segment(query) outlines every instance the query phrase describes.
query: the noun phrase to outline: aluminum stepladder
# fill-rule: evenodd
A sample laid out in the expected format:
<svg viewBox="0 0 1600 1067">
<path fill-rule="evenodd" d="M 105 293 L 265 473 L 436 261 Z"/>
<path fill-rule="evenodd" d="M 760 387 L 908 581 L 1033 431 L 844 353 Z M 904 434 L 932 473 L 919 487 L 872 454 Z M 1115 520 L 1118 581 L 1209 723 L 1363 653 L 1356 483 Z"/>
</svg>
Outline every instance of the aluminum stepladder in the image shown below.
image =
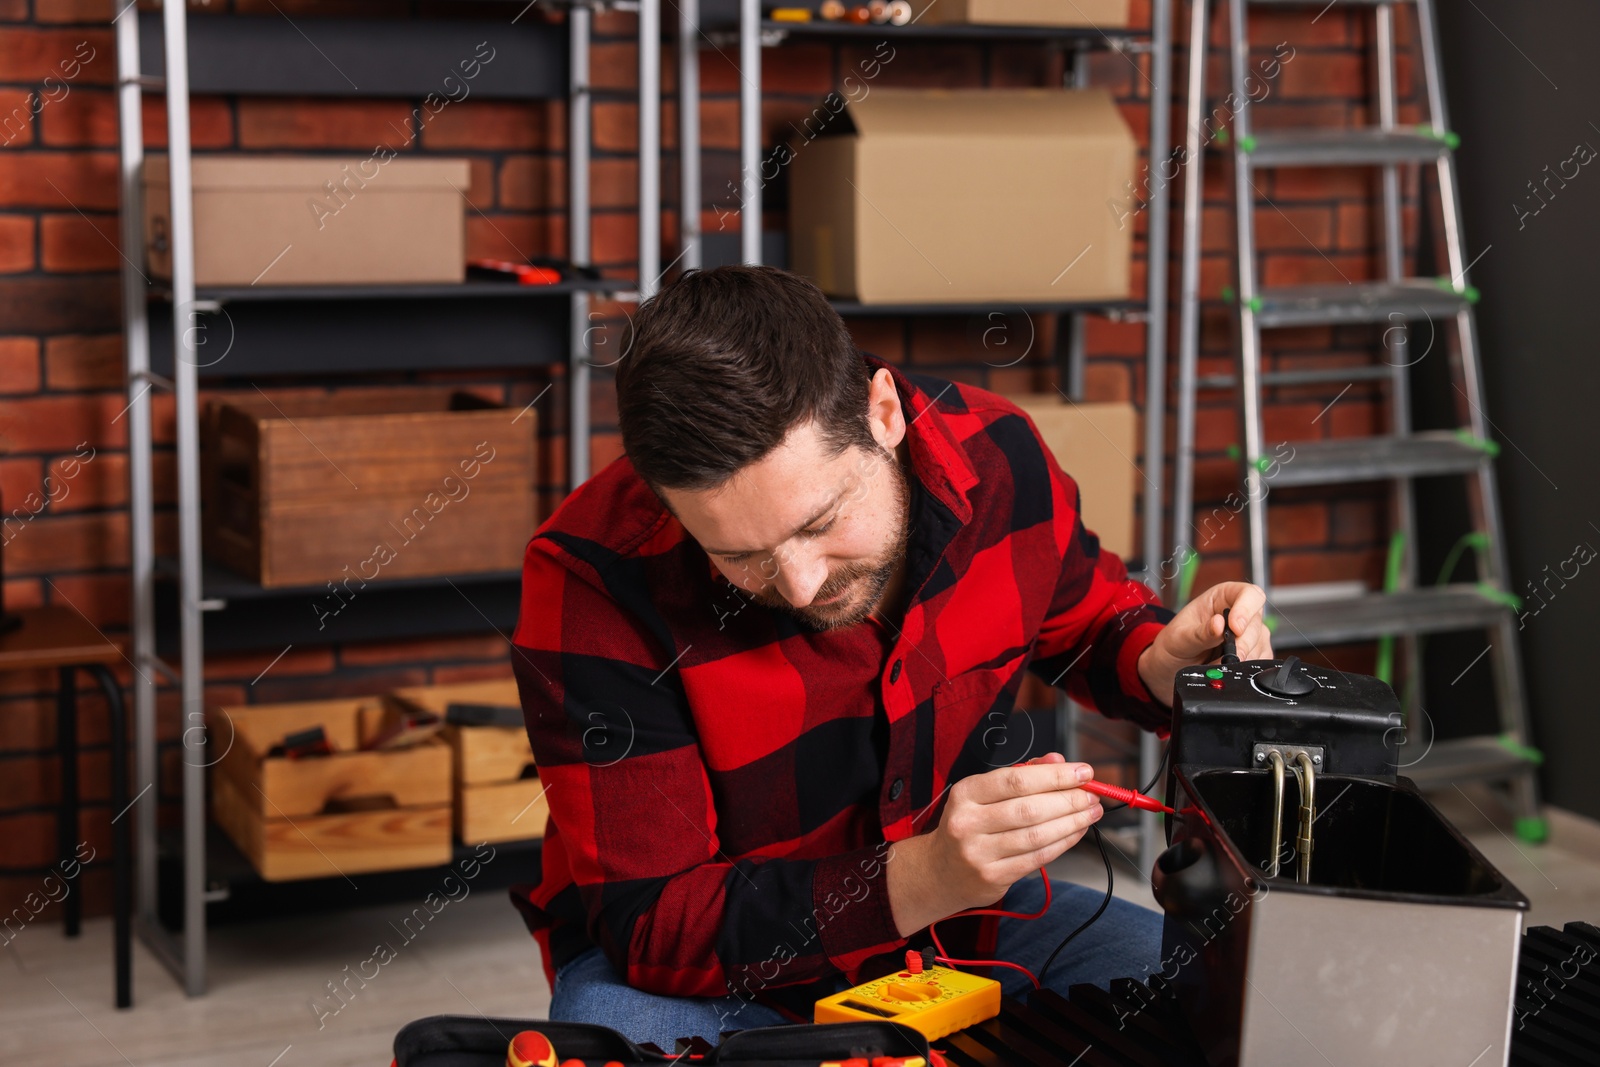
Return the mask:
<svg viewBox="0 0 1600 1067">
<path fill-rule="evenodd" d="M 1407 705 L 1407 774 L 1426 790 L 1472 779 L 1507 785 L 1519 836 L 1535 842 L 1547 836 L 1535 778 L 1541 757 L 1529 744 L 1521 665 L 1498 498 L 1473 307 L 1478 295 L 1468 283 L 1456 170 L 1442 82 L 1439 37 L 1432 0 L 1347 0 L 1347 5 L 1369 9 L 1374 22 L 1377 127 L 1252 131 L 1251 56 L 1247 24 L 1249 7 L 1328 9 L 1323 0 L 1229 0 L 1230 97 L 1236 238 L 1236 375 L 1198 377 L 1202 153 L 1216 131 L 1204 84 L 1209 2 L 1194 0 L 1191 10 L 1174 496 L 1174 559 L 1192 557 L 1195 416 L 1198 391 L 1237 388 L 1243 441 L 1240 455 L 1250 579 L 1268 590 L 1275 651 L 1382 638 L 1401 638 L 1413 692 L 1420 695 L 1420 637 L 1432 633 L 1482 628 L 1488 638 L 1500 734 L 1440 740 L 1433 737 L 1433 719 Z M 1385 277 L 1376 281 L 1264 288 L 1258 280 L 1254 214 L 1263 199 L 1256 174 L 1277 167 L 1379 167 Z M 1270 584 L 1267 512 L 1273 488 L 1387 481 L 1392 489 L 1391 580 L 1383 590 L 1348 593 Z M 1388 383 L 1389 433 L 1381 437 L 1293 442 L 1292 460 L 1278 463 L 1263 430 L 1265 388 L 1359 381 Z M 1417 583 L 1415 477 L 1464 476 L 1474 530 L 1461 542 L 1476 549 L 1477 579 L 1429 586 Z M 1382 353 L 1371 366 L 1265 370 L 1262 332 L 1286 326 L 1367 324 L 1383 334 Z M 1407 277 L 1405 269 L 1400 167 L 1433 169 L 1448 278 Z M 1410 418 L 1411 368 L 1429 353 L 1413 354 L 1410 341 L 1422 332 L 1450 363 L 1459 427 L 1416 432 Z M 1427 118 L 1421 125 L 1401 125 L 1396 80 L 1396 7 L 1414 8 Z"/>
</svg>

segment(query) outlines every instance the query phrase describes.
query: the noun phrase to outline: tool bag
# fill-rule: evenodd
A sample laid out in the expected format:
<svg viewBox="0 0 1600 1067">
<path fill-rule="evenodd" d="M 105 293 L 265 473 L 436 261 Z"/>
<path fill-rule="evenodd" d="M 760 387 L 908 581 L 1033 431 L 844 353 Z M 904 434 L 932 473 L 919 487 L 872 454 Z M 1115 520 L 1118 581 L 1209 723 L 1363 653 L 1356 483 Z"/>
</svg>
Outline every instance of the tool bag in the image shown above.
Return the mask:
<svg viewBox="0 0 1600 1067">
<path fill-rule="evenodd" d="M 563 1062 L 576 1057 L 592 1067 L 615 1061 L 627 1067 L 686 1062 L 681 1058 L 646 1050 L 610 1028 L 591 1024 L 441 1015 L 413 1021 L 400 1030 L 394 1041 L 394 1067 L 504 1067 L 509 1040 L 521 1030 L 538 1030 L 550 1040 Z M 729 1035 L 715 1050 L 694 1062 L 772 1067 L 815 1067 L 823 1060 L 844 1060 L 864 1050 L 877 1050 L 876 1055 L 931 1057 L 926 1037 L 910 1028 L 893 1023 L 862 1022 L 824 1025 L 804 1024 L 753 1029 Z"/>
</svg>

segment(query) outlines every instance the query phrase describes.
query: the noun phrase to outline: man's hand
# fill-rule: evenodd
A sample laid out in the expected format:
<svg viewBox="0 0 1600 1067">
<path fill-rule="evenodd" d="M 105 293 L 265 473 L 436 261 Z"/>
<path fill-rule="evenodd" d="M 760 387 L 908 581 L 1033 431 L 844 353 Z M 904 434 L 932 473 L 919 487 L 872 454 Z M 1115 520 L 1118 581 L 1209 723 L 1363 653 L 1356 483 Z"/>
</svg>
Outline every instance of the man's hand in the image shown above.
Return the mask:
<svg viewBox="0 0 1600 1067">
<path fill-rule="evenodd" d="M 966 908 L 988 906 L 1000 900 L 1012 884 L 1071 849 L 1104 813 L 1098 797 L 1075 787 L 1094 775 L 1088 764 L 1066 762 L 1059 753 L 1050 753 L 1033 763 L 1007 767 L 963 779 L 952 787 L 939 824 L 930 832 L 896 843 L 887 871 L 890 906 L 901 936 L 906 936 Z"/>
<path fill-rule="evenodd" d="M 1141 655 L 1138 665 L 1139 675 L 1154 697 L 1163 704 L 1170 706 L 1177 671 L 1187 666 L 1214 661 L 1220 658 L 1224 608 L 1230 609 L 1228 623 L 1237 640 L 1237 651 L 1241 660 L 1273 658 L 1269 632 L 1264 623 L 1265 593 L 1259 586 L 1240 582 L 1228 582 L 1211 587 L 1186 604 L 1161 631 L 1155 640 Z"/>
</svg>

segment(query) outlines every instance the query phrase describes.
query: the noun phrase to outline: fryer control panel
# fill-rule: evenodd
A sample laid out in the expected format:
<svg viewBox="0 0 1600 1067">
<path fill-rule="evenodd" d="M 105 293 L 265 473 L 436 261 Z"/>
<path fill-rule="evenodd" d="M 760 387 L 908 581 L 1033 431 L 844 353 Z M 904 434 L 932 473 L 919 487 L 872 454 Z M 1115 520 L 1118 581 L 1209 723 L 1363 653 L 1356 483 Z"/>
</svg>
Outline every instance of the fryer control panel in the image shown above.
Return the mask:
<svg viewBox="0 0 1600 1067">
<path fill-rule="evenodd" d="M 1191 666 L 1177 673 L 1174 690 L 1173 761 L 1195 766 L 1243 768 L 1257 766 L 1254 757 L 1258 744 L 1317 746 L 1326 753 L 1325 770 L 1331 773 L 1394 778 L 1398 764 L 1398 751 L 1405 738 L 1403 720 L 1394 690 L 1379 679 L 1306 663 L 1293 655 L 1282 659 Z"/>
</svg>

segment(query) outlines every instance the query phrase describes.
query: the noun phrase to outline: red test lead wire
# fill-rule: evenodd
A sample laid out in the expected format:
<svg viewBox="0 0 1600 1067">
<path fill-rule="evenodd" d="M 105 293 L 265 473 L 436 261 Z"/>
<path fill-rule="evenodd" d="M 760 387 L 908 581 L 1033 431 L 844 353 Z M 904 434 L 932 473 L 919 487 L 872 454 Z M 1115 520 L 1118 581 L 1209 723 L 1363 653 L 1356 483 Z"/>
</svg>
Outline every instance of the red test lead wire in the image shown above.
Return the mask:
<svg viewBox="0 0 1600 1067">
<path fill-rule="evenodd" d="M 1082 783 L 1078 787 L 1098 796 L 1123 803 L 1134 808 L 1177 815 L 1175 810 L 1156 799 L 1134 790 L 1092 779 Z M 965 960 L 949 958 L 937 934 L 937 923 L 930 924 L 929 932 L 934 943 L 937 962 L 953 966 L 998 966 L 1020 971 L 1027 976 L 1036 988 L 1040 988 L 1040 981 L 1030 970 L 1017 964 L 995 960 Z M 1048 912 L 1052 901 L 1051 885 L 1047 872 L 1041 868 L 1040 873 L 1044 881 L 1045 899 L 1043 907 L 1037 913 L 1021 913 L 992 908 L 979 908 L 969 909 L 951 917 L 983 915 L 1024 919 L 1038 919 Z M 1036 759 L 1027 761 L 1030 765 L 1040 761 Z"/>
</svg>

